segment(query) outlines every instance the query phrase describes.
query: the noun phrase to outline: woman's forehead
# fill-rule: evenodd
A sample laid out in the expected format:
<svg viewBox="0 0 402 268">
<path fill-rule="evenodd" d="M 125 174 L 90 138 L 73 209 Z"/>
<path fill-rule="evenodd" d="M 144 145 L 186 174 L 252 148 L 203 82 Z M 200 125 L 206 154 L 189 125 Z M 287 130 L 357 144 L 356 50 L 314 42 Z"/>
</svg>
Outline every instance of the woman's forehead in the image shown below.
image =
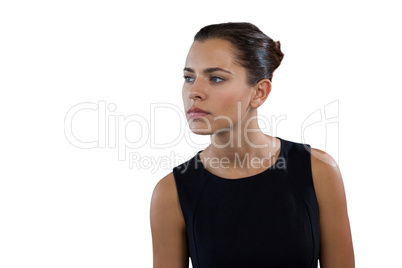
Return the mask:
<svg viewBox="0 0 402 268">
<path fill-rule="evenodd" d="M 213 67 L 219 67 L 225 69 L 235 69 L 241 67 L 235 64 L 234 57 L 233 48 L 230 42 L 225 40 L 219 39 L 210 39 L 205 41 L 195 41 L 190 48 L 189 52 L 186 59 L 186 67 L 194 69 L 201 69 Z"/>
</svg>

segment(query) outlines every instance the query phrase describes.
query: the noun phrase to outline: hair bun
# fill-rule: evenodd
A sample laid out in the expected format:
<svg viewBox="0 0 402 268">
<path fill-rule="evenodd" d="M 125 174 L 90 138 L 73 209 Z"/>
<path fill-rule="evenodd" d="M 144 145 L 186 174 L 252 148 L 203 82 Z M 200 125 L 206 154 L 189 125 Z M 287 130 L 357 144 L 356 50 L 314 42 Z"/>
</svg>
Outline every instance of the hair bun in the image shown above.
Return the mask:
<svg viewBox="0 0 402 268">
<path fill-rule="evenodd" d="M 281 50 L 281 46 L 280 41 L 274 41 L 274 49 L 273 49 L 276 54 L 277 54 L 278 65 L 278 67 L 281 62 L 284 56 L 283 52 Z"/>
<path fill-rule="evenodd" d="M 233 48 L 234 54 L 233 56 L 235 61 L 247 70 L 247 84 L 253 86 L 261 80 L 264 79 L 268 79 L 272 81 L 273 72 L 278 68 L 284 56 L 281 50 L 281 44 L 279 41 L 275 41 L 264 33 L 256 26 L 250 23 L 244 22 L 230 22 L 226 23 L 212 24 L 203 27 L 195 34 L 193 41 L 197 41 L 202 42 L 214 38 L 225 40 L 230 42 Z"/>
<path fill-rule="evenodd" d="M 275 45 L 275 46 L 279 51 L 281 46 L 279 39 L 278 41 L 274 41 Z"/>
</svg>

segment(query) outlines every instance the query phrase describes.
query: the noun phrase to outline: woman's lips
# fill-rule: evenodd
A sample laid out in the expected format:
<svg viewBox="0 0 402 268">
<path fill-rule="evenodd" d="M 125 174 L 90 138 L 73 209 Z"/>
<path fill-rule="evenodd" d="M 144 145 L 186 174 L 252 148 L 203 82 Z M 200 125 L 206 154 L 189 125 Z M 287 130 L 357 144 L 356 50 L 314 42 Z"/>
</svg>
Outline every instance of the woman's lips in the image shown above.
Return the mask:
<svg viewBox="0 0 402 268">
<path fill-rule="evenodd" d="M 201 118 L 209 114 L 210 113 L 196 112 L 191 112 L 193 113 L 189 113 L 190 118 L 195 118 L 193 119 L 200 118 Z"/>
<path fill-rule="evenodd" d="M 201 118 L 209 114 L 209 112 L 208 112 L 196 107 L 191 107 L 188 111 L 189 116 L 192 118 Z"/>
</svg>

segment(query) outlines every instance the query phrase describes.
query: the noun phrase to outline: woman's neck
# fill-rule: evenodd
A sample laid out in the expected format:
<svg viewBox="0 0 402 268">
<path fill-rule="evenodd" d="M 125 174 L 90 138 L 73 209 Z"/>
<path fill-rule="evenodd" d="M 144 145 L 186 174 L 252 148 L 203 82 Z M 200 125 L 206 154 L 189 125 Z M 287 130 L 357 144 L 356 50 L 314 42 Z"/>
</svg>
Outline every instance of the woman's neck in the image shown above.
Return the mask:
<svg viewBox="0 0 402 268">
<path fill-rule="evenodd" d="M 219 162 L 232 169 L 243 169 L 237 164 L 242 163 L 248 167 L 257 169 L 261 166 L 266 166 L 267 160 L 275 162 L 279 151 L 280 151 L 280 141 L 276 138 L 265 134 L 260 131 L 253 132 L 243 132 L 247 134 L 240 137 L 233 134 L 231 138 L 229 133 L 217 133 L 211 136 L 211 143 L 200 155 L 200 159 L 202 156 L 202 162 L 205 163 L 210 162 L 212 167 L 212 163 L 217 163 Z"/>
</svg>

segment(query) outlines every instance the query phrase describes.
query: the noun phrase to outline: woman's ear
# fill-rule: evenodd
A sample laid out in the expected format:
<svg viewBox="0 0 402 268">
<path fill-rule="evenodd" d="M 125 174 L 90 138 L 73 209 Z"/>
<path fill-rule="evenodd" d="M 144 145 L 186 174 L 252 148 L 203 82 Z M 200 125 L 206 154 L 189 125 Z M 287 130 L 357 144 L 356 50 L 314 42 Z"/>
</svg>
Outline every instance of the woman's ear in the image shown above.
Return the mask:
<svg viewBox="0 0 402 268">
<path fill-rule="evenodd" d="M 253 88 L 253 94 L 252 98 L 250 102 L 250 106 L 255 109 L 262 105 L 266 100 L 271 91 L 272 85 L 270 80 L 268 79 L 261 79 Z"/>
</svg>

